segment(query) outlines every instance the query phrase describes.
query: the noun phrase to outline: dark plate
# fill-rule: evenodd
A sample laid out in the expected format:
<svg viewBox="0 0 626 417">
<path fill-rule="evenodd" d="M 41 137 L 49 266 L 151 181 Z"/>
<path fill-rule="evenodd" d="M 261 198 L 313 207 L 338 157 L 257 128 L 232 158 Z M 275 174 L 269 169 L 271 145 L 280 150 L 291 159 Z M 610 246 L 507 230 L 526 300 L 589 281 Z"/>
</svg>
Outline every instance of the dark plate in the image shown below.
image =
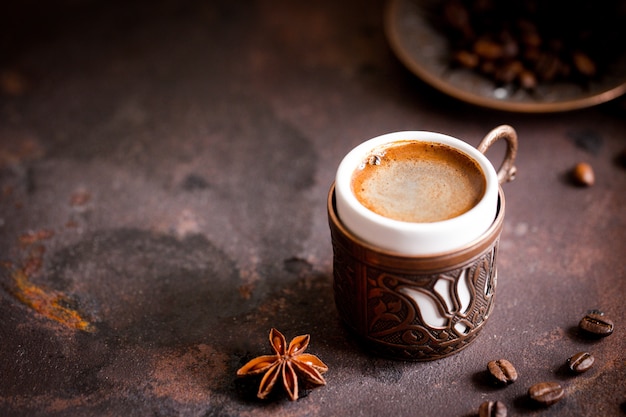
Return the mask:
<svg viewBox="0 0 626 417">
<path fill-rule="evenodd" d="M 614 99 L 626 92 L 626 53 L 622 52 L 600 81 L 590 83 L 584 87 L 574 83 L 559 83 L 540 85 L 532 92 L 517 88 L 496 88 L 493 81 L 471 70 L 450 67 L 447 57 L 448 46 L 446 38 L 434 28 L 427 18 L 426 7 L 434 0 L 390 0 L 387 5 L 385 20 L 385 31 L 392 49 L 401 62 L 411 71 L 427 83 L 446 94 L 466 102 L 485 107 L 507 111 L 533 113 L 561 112 L 593 106 Z"/>
</svg>

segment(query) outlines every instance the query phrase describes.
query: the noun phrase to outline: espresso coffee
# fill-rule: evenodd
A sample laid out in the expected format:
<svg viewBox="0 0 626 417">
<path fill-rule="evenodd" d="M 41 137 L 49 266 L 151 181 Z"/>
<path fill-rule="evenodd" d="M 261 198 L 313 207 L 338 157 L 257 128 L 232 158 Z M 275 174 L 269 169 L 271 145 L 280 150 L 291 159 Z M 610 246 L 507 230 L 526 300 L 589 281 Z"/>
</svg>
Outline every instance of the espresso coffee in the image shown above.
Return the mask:
<svg viewBox="0 0 626 417">
<path fill-rule="evenodd" d="M 384 148 L 371 154 L 353 174 L 351 185 L 353 192 L 361 204 L 373 212 L 388 218 L 401 221 L 422 223 L 442 221 L 459 216 L 474 207 L 483 197 L 486 187 L 485 176 L 477 162 L 464 153 L 445 144 L 417 141 L 403 141 Z"/>
</svg>

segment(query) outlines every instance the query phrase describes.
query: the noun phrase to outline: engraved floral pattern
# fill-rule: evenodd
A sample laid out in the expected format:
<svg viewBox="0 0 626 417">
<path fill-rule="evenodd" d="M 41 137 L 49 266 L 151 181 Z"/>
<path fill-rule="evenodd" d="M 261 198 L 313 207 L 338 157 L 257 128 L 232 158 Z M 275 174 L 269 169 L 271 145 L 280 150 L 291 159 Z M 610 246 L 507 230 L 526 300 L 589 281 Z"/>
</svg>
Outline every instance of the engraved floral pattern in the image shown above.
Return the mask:
<svg viewBox="0 0 626 417">
<path fill-rule="evenodd" d="M 492 307 L 491 291 L 496 282 L 491 282 L 495 275 L 492 265 L 493 251 L 484 254 L 482 258 L 456 270 L 430 276 L 411 277 L 396 274 L 392 275 L 372 269 L 368 270 L 368 321 L 370 330 L 369 337 L 392 346 L 408 348 L 407 352 L 415 351 L 407 354 L 418 358 L 426 354 L 430 357 L 444 356 L 465 346 L 475 337 L 476 333 L 485 321 Z M 465 310 L 456 289 L 460 280 L 467 276 L 470 284 L 468 289 L 471 293 L 471 301 Z M 425 315 L 414 294 L 418 293 L 430 300 L 435 307 L 434 315 L 441 323 L 434 325 L 432 315 Z M 436 284 L 446 280 L 451 281 L 452 285 L 447 286 L 448 293 L 443 294 L 435 289 Z"/>
<path fill-rule="evenodd" d="M 346 293 L 359 294 L 357 280 L 365 280 L 366 289 L 365 324 L 356 320 L 359 315 L 356 310 L 342 316 L 347 324 L 367 339 L 371 349 L 385 355 L 415 360 L 432 359 L 449 355 L 467 346 L 477 335 L 493 308 L 493 295 L 497 278 L 495 264 L 497 241 L 492 248 L 467 264 L 459 266 L 452 270 L 430 275 L 416 275 L 392 273 L 369 266 L 360 271 L 363 275 L 347 277 L 335 273 L 335 286 L 342 289 L 342 297 L 346 301 Z M 349 303 L 338 301 L 344 311 Z M 431 310 L 425 311 L 426 305 Z"/>
</svg>

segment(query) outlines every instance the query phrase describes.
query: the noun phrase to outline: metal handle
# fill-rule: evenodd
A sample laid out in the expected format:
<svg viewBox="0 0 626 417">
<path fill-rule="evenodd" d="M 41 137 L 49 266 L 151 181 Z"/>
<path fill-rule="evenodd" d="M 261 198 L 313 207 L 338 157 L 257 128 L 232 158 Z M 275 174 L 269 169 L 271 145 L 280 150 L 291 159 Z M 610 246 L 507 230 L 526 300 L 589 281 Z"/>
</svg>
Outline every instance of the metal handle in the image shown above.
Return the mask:
<svg viewBox="0 0 626 417">
<path fill-rule="evenodd" d="M 498 180 L 500 184 L 511 181 L 515 178 L 517 169 L 514 165 L 518 147 L 517 134 L 515 130 L 510 125 L 502 125 L 495 128 L 484 137 L 477 148 L 481 153 L 485 154 L 492 144 L 501 139 L 505 139 L 507 143 L 507 151 L 504 160 L 497 172 Z"/>
</svg>

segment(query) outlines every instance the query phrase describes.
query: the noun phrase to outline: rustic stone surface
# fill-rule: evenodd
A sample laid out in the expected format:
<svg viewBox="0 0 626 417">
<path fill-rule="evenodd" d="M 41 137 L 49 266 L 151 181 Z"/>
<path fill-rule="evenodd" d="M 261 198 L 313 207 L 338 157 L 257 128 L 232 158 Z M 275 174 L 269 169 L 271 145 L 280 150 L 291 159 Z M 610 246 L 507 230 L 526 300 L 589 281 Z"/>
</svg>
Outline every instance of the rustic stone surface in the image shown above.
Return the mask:
<svg viewBox="0 0 626 417">
<path fill-rule="evenodd" d="M 0 416 L 163 415 L 205 416 L 254 415 L 417 415 L 471 415 L 488 392 L 502 401 L 512 414 L 571 415 L 619 415 L 626 401 L 624 279 L 626 175 L 612 160 L 623 148 L 626 123 L 623 100 L 579 112 L 546 116 L 505 114 L 471 107 L 440 95 L 409 74 L 390 53 L 382 29 L 383 2 L 198 1 L 80 2 L 59 0 L 35 6 L 22 1 L 0 14 L 0 72 L 14 79 L 0 93 Z M 517 180 L 504 186 L 508 208 L 500 248 L 496 305 L 487 327 L 471 347 L 458 354 L 432 363 L 401 363 L 378 358 L 363 352 L 340 324 L 333 302 L 330 240 L 325 209 L 326 195 L 341 157 L 360 141 L 394 130 L 433 130 L 456 136 L 476 145 L 491 128 L 503 123 L 514 125 L 520 137 Z M 329 365 L 325 386 L 302 394 L 296 403 L 283 396 L 266 403 L 256 399 L 257 381 L 236 380 L 235 371 L 249 360 L 267 351 L 267 332 L 275 326 L 288 338 L 311 333 L 309 351 Z M 498 392 L 484 377 L 484 358 L 503 356 L 514 362 L 523 380 Z M 567 400 L 539 412 L 525 397 L 528 385 L 555 378 L 567 389 Z M 578 319 L 591 309 L 602 309 L 617 325 L 614 336 L 593 342 L 577 332 Z M 564 352 L 593 350 L 597 362 L 592 370 L 574 378 L 561 370 Z M 584 156 L 595 166 L 596 186 L 584 189 L 572 186 L 562 175 Z M 567 135 L 592 129 L 603 139 L 602 149 L 592 156 L 574 145 Z"/>
</svg>

